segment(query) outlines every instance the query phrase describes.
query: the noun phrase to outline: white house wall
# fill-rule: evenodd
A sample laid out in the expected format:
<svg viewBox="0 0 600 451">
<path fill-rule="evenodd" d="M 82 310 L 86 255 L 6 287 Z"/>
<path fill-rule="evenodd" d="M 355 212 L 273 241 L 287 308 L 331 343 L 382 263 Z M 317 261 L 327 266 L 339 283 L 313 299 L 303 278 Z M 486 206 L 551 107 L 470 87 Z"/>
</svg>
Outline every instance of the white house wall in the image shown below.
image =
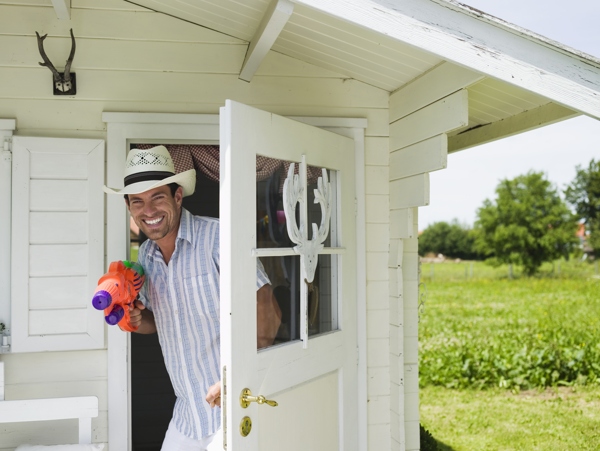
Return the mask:
<svg viewBox="0 0 600 451">
<path fill-rule="evenodd" d="M 11 81 L 0 85 L 0 118 L 16 119 L 16 135 L 107 139 L 101 112 L 117 111 L 197 113 L 216 113 L 228 98 L 283 115 L 308 116 L 366 117 L 368 121 L 365 138 L 366 184 L 368 344 L 368 444 L 371 451 L 391 449 L 390 417 L 397 408 L 390 405 L 389 278 L 388 274 L 389 186 L 387 182 L 389 154 L 389 93 L 323 69 L 270 52 L 250 84 L 237 79 L 248 43 L 167 16 L 147 11 L 122 1 L 104 0 L 101 5 L 93 0 L 71 0 L 71 20 L 58 20 L 50 2 L 38 0 L 16 1 L 0 1 L 0 79 Z M 1 354 L 0 360 L 5 363 L 6 399 L 18 399 L 93 395 L 99 398 L 99 417 L 93 420 L 93 442 L 107 442 L 107 350 Z M 1 429 L 0 451 L 11 451 L 20 443 L 76 443 L 77 425 L 65 420 L 60 422 L 4 425 Z M 77 95 L 73 97 L 52 96 L 52 77 L 49 70 L 39 66 L 40 57 L 34 31 L 48 35 L 44 43 L 48 56 L 61 71 L 70 49 L 69 28 L 76 36 L 77 48 L 72 68 L 77 75 Z"/>
<path fill-rule="evenodd" d="M 445 72 L 446 68 L 441 66 L 410 85 L 393 93 L 390 98 L 389 172 L 388 176 L 390 221 L 389 236 L 390 241 L 389 259 L 387 263 L 389 278 L 390 408 L 391 449 L 401 451 L 419 450 L 418 342 L 419 272 L 418 242 L 418 207 L 429 205 L 429 172 L 445 168 L 447 164 L 448 141 L 446 133 L 468 126 L 468 93 L 464 87 L 478 78 L 469 73 L 446 80 L 441 88 L 437 82 L 437 74 Z"/>
</svg>

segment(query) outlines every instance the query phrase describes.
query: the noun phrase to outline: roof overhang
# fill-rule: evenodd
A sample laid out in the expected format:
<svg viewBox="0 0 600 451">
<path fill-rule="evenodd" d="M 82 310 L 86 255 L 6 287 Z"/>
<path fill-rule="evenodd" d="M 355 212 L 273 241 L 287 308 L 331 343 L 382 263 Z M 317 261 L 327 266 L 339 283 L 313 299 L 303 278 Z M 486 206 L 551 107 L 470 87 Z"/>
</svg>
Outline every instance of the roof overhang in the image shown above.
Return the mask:
<svg viewBox="0 0 600 451">
<path fill-rule="evenodd" d="M 452 80 L 458 89 L 468 89 L 469 125 L 449 134 L 449 151 L 456 151 L 583 114 L 600 119 L 600 60 L 452 0 L 246 0 L 242 3 L 232 0 L 177 0 L 136 0 L 130 2 L 201 26 L 248 44 L 245 60 L 240 60 L 240 78 L 248 81 L 261 74 L 261 62 L 269 51 L 328 70 L 331 76 L 367 84 L 391 93 L 396 93 L 412 85 L 423 85 L 427 80 L 431 85 L 420 88 L 429 93 L 437 89 L 436 81 L 449 72 L 460 72 L 463 78 Z"/>
<path fill-rule="evenodd" d="M 302 4 L 390 37 L 395 40 L 412 45 L 454 63 L 545 97 L 549 100 L 600 120 L 600 63 L 597 59 L 555 44 L 534 34 L 509 25 L 505 22 L 453 1 L 443 0 L 405 0 L 401 2 L 390 0 L 292 0 L 298 4 Z"/>
</svg>

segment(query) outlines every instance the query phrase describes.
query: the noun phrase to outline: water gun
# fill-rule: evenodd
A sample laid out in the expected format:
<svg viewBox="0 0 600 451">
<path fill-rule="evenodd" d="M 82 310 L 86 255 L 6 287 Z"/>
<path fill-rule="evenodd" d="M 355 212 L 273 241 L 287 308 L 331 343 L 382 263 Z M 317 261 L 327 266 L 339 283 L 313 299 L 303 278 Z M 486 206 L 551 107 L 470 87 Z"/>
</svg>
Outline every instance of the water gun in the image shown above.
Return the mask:
<svg viewBox="0 0 600 451">
<path fill-rule="evenodd" d="M 136 331 L 137 327 L 132 326 L 130 320 L 129 306 L 133 304 L 139 293 L 145 280 L 144 270 L 139 263 L 124 260 L 112 262 L 109 267 L 108 272 L 100 278 L 92 300 L 93 306 L 98 310 L 104 310 L 105 320 L 109 325 L 119 324 L 122 330 L 131 332 Z"/>
</svg>

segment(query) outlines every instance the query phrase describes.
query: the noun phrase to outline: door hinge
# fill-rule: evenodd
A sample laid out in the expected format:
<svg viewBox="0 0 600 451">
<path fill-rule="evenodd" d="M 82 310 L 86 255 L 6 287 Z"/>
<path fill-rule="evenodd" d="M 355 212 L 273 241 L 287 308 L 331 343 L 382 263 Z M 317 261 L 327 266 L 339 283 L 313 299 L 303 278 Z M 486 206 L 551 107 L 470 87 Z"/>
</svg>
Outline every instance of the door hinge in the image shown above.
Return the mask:
<svg viewBox="0 0 600 451">
<path fill-rule="evenodd" d="M 5 137 L 4 140 L 3 144 L 3 148 L 2 150 L 6 152 L 12 152 L 12 137 Z"/>
</svg>

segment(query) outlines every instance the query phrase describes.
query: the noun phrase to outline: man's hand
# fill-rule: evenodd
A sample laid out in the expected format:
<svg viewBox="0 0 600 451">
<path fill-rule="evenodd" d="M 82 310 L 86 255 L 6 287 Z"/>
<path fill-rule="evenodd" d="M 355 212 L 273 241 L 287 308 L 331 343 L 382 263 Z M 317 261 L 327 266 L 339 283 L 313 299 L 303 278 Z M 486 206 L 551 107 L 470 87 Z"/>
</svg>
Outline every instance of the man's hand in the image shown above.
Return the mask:
<svg viewBox="0 0 600 451">
<path fill-rule="evenodd" d="M 221 407 L 221 382 L 219 381 L 210 387 L 207 394 L 205 399 L 209 404 L 212 407 L 218 406 Z"/>
<path fill-rule="evenodd" d="M 142 310 L 145 310 L 146 307 L 144 305 L 138 298 L 133 303 L 129 305 L 130 315 L 130 319 L 131 325 L 135 328 L 139 328 L 142 322 Z"/>
<path fill-rule="evenodd" d="M 130 322 L 133 327 L 138 327 L 136 333 L 147 334 L 156 333 L 156 328 L 153 315 L 151 311 L 147 310 L 143 303 L 137 298 L 133 303 L 129 305 L 130 315 Z"/>
</svg>

